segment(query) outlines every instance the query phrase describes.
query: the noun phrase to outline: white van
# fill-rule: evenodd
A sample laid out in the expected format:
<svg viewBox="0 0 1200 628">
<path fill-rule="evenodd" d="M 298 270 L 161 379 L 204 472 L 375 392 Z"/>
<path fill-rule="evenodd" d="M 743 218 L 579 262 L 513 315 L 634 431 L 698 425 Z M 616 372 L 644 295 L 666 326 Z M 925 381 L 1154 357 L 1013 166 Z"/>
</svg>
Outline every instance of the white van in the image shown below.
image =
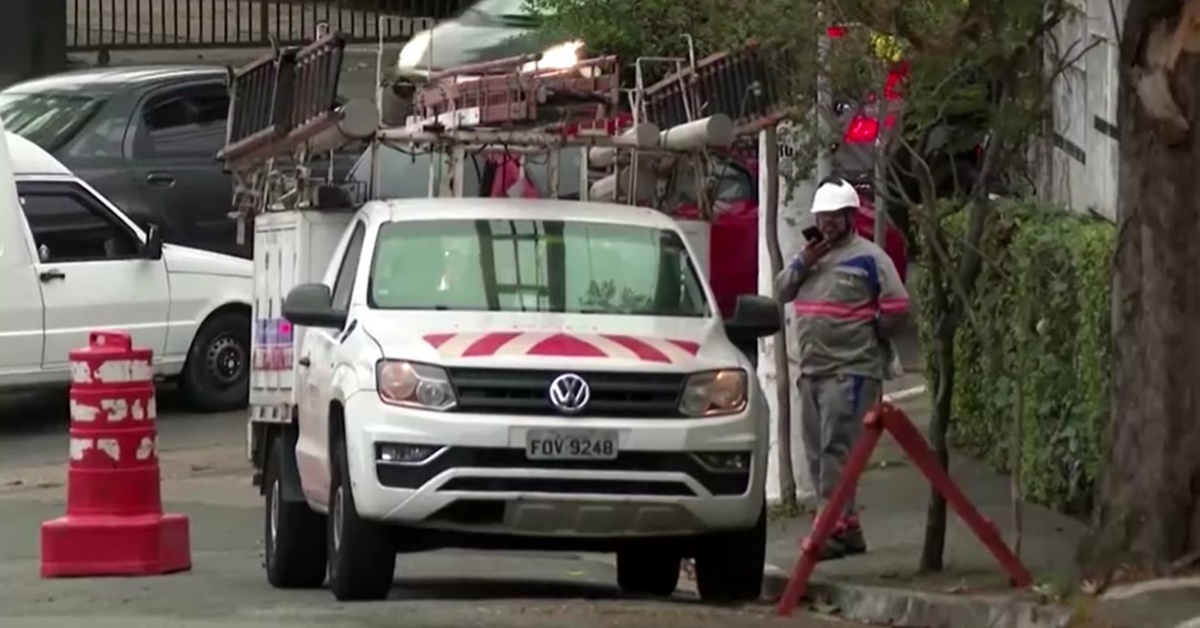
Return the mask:
<svg viewBox="0 0 1200 628">
<path fill-rule="evenodd" d="M 225 411 L 245 406 L 248 390 L 252 261 L 163 243 L 155 227 L 145 233 L 115 206 L 43 149 L 17 135 L 5 133 L 6 142 L 0 142 L 0 319 L 0 390 L 27 390 L 41 386 L 65 385 L 69 380 L 68 352 L 86 346 L 90 330 L 122 330 L 130 333 L 136 345 L 153 349 L 156 376 L 178 378 L 192 405 L 203 411 Z"/>
<path fill-rule="evenodd" d="M 743 295 L 733 318 L 723 321 L 693 249 L 673 219 L 651 209 L 574 201 L 472 198 L 369 201 L 349 221 L 321 282 L 296 285 L 283 303 L 282 315 L 302 333 L 296 363 L 297 420 L 278 434 L 266 457 L 264 480 L 267 577 L 277 587 L 317 587 L 327 578 L 338 600 L 382 599 L 391 588 L 396 554 L 442 547 L 464 547 L 616 552 L 618 585 L 632 593 L 668 596 L 676 589 L 681 558 L 695 558 L 700 595 L 707 600 L 747 600 L 760 595 L 766 538 L 764 487 L 768 446 L 768 406 L 747 357 L 732 343 L 776 334 L 781 325 L 780 306 L 767 296 Z"/>
</svg>

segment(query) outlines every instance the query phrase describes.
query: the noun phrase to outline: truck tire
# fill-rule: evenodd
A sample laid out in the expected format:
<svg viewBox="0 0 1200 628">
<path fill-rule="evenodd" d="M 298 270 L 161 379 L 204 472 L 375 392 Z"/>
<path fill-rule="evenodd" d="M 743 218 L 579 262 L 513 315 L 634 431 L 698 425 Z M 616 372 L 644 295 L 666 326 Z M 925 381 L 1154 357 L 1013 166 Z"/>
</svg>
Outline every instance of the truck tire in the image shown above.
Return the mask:
<svg viewBox="0 0 1200 628">
<path fill-rule="evenodd" d="M 190 406 L 204 412 L 223 412 L 243 408 L 247 405 L 249 389 L 250 357 L 250 320 L 247 314 L 235 312 L 223 312 L 208 319 L 201 327 L 193 340 L 182 374 L 182 386 Z"/>
<path fill-rule="evenodd" d="M 674 593 L 678 585 L 681 557 L 676 553 L 663 551 L 637 544 L 633 547 L 617 550 L 617 582 L 621 590 L 629 594 L 667 597 Z"/>
<path fill-rule="evenodd" d="M 396 559 L 396 552 L 390 529 L 383 525 L 361 519 L 358 515 L 351 485 L 344 443 L 333 443 L 333 464 L 330 492 L 330 511 L 327 528 L 330 588 L 338 601 L 369 601 L 386 599 L 392 586 Z"/>
<path fill-rule="evenodd" d="M 749 529 L 718 533 L 706 537 L 700 545 L 695 558 L 697 588 L 702 600 L 706 602 L 744 602 L 757 600 L 761 594 L 767 537 L 766 530 L 766 510 L 764 505 L 755 526 Z"/>
<path fill-rule="evenodd" d="M 268 581 L 274 588 L 318 588 L 324 583 L 327 563 L 327 548 L 325 540 L 325 517 L 314 511 L 304 502 L 288 502 L 283 499 L 283 458 L 286 454 L 283 438 L 279 438 L 272 446 L 264 477 L 265 492 L 264 528 L 265 565 Z"/>
</svg>

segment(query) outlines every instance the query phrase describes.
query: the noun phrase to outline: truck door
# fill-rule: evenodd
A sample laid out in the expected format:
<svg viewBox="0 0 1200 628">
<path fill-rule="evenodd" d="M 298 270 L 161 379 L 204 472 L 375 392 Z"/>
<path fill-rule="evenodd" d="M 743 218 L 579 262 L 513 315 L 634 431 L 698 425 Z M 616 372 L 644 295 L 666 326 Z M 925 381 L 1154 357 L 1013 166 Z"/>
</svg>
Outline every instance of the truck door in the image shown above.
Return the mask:
<svg viewBox="0 0 1200 628">
<path fill-rule="evenodd" d="M 130 332 L 136 345 L 151 348 L 158 357 L 165 352 L 169 311 L 169 293 L 165 261 L 141 258 L 142 238 L 88 189 L 74 181 L 54 180 L 38 181 L 22 180 L 16 185 L 24 212 L 36 247 L 34 267 L 44 306 L 45 339 L 41 363 L 45 370 L 67 369 L 69 351 L 86 346 L 88 333 L 93 330 L 116 329 Z"/>
<path fill-rule="evenodd" d="M 33 376 L 40 372 L 43 352 L 43 310 L 42 299 L 28 244 L 28 232 L 19 212 L 13 206 L 11 215 L 0 216 L 0 281 L 4 296 L 0 301 L 0 377 L 15 383 L 21 380 L 21 375 Z"/>
<path fill-rule="evenodd" d="M 326 504 L 330 481 L 328 430 L 328 413 L 334 369 L 334 351 L 344 330 L 311 328 L 306 330 L 300 356 L 297 383 L 300 429 L 296 452 L 297 464 L 306 496 L 315 503 Z M 337 273 L 332 282 L 333 308 L 345 311 L 349 309 L 355 278 L 365 241 L 366 229 L 362 221 L 355 221 L 348 241 L 337 256 Z M 347 326 L 355 323 L 348 320 Z"/>
</svg>

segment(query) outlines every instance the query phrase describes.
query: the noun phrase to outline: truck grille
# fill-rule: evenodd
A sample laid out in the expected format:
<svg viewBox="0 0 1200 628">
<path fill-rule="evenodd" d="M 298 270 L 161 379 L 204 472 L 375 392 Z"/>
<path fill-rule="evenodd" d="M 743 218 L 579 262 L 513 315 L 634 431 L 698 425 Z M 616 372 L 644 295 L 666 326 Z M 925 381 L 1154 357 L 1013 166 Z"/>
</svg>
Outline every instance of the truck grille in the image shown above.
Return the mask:
<svg viewBox="0 0 1200 628">
<path fill-rule="evenodd" d="M 458 396 L 458 411 L 479 413 L 537 415 L 561 415 L 548 400 L 549 384 L 564 371 L 483 369 L 471 368 L 451 368 L 448 374 Z M 588 382 L 591 393 L 590 402 L 583 412 L 572 416 L 624 418 L 680 418 L 677 408 L 686 374 L 590 372 L 571 371 Z"/>
</svg>

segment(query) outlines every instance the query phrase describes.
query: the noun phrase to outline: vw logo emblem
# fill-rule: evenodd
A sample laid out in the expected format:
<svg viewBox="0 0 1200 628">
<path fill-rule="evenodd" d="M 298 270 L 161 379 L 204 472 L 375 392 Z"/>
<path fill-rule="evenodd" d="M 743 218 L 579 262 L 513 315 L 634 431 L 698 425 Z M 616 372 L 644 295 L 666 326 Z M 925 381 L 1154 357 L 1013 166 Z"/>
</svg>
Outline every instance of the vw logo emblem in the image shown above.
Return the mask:
<svg viewBox="0 0 1200 628">
<path fill-rule="evenodd" d="M 548 392 L 549 400 L 554 407 L 564 414 L 575 414 L 584 410 L 590 399 L 590 388 L 586 381 L 579 375 L 568 372 L 557 377 L 551 382 Z"/>
</svg>

